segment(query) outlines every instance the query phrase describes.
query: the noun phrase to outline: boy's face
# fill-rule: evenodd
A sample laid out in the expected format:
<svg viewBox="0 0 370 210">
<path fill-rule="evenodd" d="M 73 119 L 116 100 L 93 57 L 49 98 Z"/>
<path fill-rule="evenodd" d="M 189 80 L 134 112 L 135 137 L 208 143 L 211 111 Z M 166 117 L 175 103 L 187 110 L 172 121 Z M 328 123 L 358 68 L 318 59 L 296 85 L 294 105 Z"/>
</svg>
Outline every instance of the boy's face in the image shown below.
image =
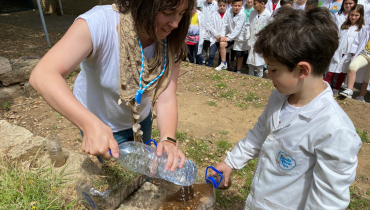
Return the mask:
<svg viewBox="0 0 370 210">
<path fill-rule="evenodd" d="M 255 0 L 254 0 L 254 4 L 253 5 L 254 9 L 258 11 L 261 10 L 264 5 L 264 3 L 260 3 L 259 1 Z"/>
<path fill-rule="evenodd" d="M 246 3 L 246 4 L 248 7 L 252 7 L 254 2 L 253 0 L 247 0 Z"/>
<path fill-rule="evenodd" d="M 207 3 L 213 3 L 213 0 L 207 0 Z"/>
<path fill-rule="evenodd" d="M 226 3 L 222 2 L 219 2 L 218 5 L 219 9 L 219 13 L 225 13 L 226 9 Z"/>
<path fill-rule="evenodd" d="M 293 5 L 289 3 L 282 6 L 284 7 L 288 7 L 292 8 L 293 6 Z"/>
<path fill-rule="evenodd" d="M 243 2 L 241 1 L 236 2 L 232 3 L 233 12 L 236 14 L 238 14 L 241 10 Z"/>
<path fill-rule="evenodd" d="M 272 80 L 274 86 L 278 91 L 281 94 L 286 95 L 290 95 L 295 93 L 298 91 L 299 83 L 300 70 L 299 67 L 294 68 L 293 72 L 289 71 L 288 67 L 276 61 L 269 61 L 268 59 L 264 59 L 268 67 L 268 73 L 267 77 Z"/>
</svg>

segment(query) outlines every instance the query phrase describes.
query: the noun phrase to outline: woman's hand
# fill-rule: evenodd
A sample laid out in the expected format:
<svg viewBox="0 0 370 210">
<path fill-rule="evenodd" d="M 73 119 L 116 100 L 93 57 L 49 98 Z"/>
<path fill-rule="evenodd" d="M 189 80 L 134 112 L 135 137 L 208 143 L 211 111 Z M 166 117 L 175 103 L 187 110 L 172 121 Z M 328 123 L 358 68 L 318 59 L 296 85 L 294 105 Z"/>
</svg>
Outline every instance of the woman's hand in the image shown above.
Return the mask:
<svg viewBox="0 0 370 210">
<path fill-rule="evenodd" d="M 86 126 L 87 127 L 82 129 L 84 134 L 83 139 L 81 146 L 81 149 L 88 154 L 99 156 L 105 159 L 105 160 L 109 160 L 111 157 L 109 150 L 110 149 L 113 157 L 118 159 L 119 155 L 118 146 L 117 141 L 113 138 L 113 133 L 110 127 L 109 127 L 99 120 L 95 122 Z"/>
<path fill-rule="evenodd" d="M 158 143 L 157 148 L 157 156 L 161 156 L 163 151 L 165 151 L 167 154 L 168 155 L 166 164 L 165 169 L 167 172 L 170 168 L 172 173 L 173 172 L 174 172 L 177 167 L 179 159 L 180 158 L 181 160 L 179 166 L 179 168 L 182 168 L 185 162 L 185 156 L 182 152 L 182 151 L 177 148 L 174 144 L 166 141 L 162 141 L 161 143 Z"/>
<path fill-rule="evenodd" d="M 225 162 L 221 162 L 217 164 L 215 168 L 222 173 L 223 173 L 223 175 L 225 182 L 224 181 L 226 187 L 228 184 L 230 175 L 232 171 L 232 168 L 228 166 Z M 217 175 L 217 174 L 214 170 L 213 172 L 212 170 L 211 175 Z"/>
</svg>

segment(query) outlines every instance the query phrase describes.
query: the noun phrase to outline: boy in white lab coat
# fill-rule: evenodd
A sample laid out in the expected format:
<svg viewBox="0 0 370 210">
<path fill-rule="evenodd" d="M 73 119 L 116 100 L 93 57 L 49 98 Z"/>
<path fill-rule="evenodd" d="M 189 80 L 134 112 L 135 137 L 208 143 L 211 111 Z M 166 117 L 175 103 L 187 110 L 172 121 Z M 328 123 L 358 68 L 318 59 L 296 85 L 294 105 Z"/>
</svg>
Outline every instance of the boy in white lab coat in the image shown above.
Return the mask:
<svg viewBox="0 0 370 210">
<path fill-rule="evenodd" d="M 245 40 L 248 40 L 247 44 L 249 53 L 248 57 L 247 62 L 249 69 L 249 75 L 260 77 L 264 76 L 263 75 L 263 65 L 266 63 L 261 55 L 254 52 L 254 48 L 255 42 L 257 38 L 256 36 L 261 29 L 262 29 L 270 22 L 271 14 L 265 7 L 267 0 L 254 0 L 254 9 L 251 13 L 245 27 Z M 257 72 L 255 76 L 255 71 Z"/>
<path fill-rule="evenodd" d="M 241 69 L 242 65 L 244 52 L 246 49 L 246 45 L 244 41 L 244 30 L 246 18 L 244 11 L 243 4 L 243 0 L 233 0 L 232 9 L 227 10 L 223 21 L 223 25 L 222 30 L 220 34 L 220 46 L 221 64 L 215 68 L 216 71 L 223 70 L 227 70 L 226 55 L 226 47 L 229 45 L 234 44 L 233 49 L 237 58 L 237 65 L 236 72 L 241 74 Z"/>
<path fill-rule="evenodd" d="M 225 161 L 217 164 L 216 169 L 224 173 L 225 183 L 227 186 L 232 169 L 242 169 L 251 159 L 258 158 L 256 167 L 248 198 L 244 209 L 346 209 L 350 201 L 349 187 L 355 178 L 358 161 L 357 155 L 362 143 L 352 122 L 333 97 L 329 84 L 322 79 L 339 44 L 336 25 L 331 17 L 329 10 L 322 8 L 314 8 L 306 12 L 289 8 L 280 8 L 273 21 L 259 33 L 255 49 L 257 53 L 263 54 L 269 69 L 268 76 L 272 81 L 276 89 L 270 95 L 267 106 L 252 130 L 249 130 L 245 139 L 240 140 L 233 150 L 227 153 Z M 300 37 L 302 42 L 296 42 L 294 37 Z"/>
<path fill-rule="evenodd" d="M 225 0 L 218 0 L 218 6 L 219 10 L 218 11 L 213 13 L 212 17 L 208 23 L 207 22 L 210 34 L 210 50 L 209 54 L 208 65 L 209 67 L 213 67 L 213 61 L 216 53 L 219 47 L 220 38 L 221 38 L 220 34 L 222 30 L 224 17 L 226 12 L 227 1 Z"/>
</svg>

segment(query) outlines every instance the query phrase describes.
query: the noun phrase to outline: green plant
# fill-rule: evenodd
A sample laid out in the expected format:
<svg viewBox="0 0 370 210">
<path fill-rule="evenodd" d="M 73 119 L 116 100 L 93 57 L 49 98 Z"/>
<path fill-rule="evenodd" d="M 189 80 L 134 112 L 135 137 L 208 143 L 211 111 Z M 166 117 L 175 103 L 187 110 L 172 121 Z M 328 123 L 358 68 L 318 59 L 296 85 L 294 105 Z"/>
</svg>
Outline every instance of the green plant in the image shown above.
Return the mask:
<svg viewBox="0 0 370 210">
<path fill-rule="evenodd" d="M 250 189 L 251 184 L 253 179 L 253 172 L 255 169 L 257 163 L 257 159 L 253 159 L 243 168 L 241 170 L 235 171 L 237 180 L 238 179 L 245 180 L 244 184 L 239 188 L 239 192 L 243 194 L 242 195 L 246 197 L 249 195 Z"/>
<path fill-rule="evenodd" d="M 76 141 L 78 142 L 82 142 L 82 139 L 81 138 L 77 138 Z"/>
<path fill-rule="evenodd" d="M 58 128 L 55 124 L 53 127 L 52 125 L 52 129 L 55 130 Z"/>
<path fill-rule="evenodd" d="M 6 159 L 1 156 L 0 163 L 0 209 L 75 209 L 76 200 L 69 200 L 61 195 L 60 193 L 63 186 L 67 180 L 63 177 L 70 172 L 65 172 L 66 164 L 62 169 L 60 173 L 55 173 L 50 163 L 51 162 L 44 163 L 38 160 L 38 166 L 35 168 L 26 169 L 18 166 L 16 162 L 12 162 Z M 31 162 L 36 160 L 36 156 Z"/>
<path fill-rule="evenodd" d="M 3 109 L 8 111 L 9 109 L 10 111 L 10 107 L 8 103 L 8 102 L 3 102 L 1 106 Z"/>
<path fill-rule="evenodd" d="M 358 187 L 355 185 L 350 187 L 350 194 L 351 200 L 350 198 L 350 203 L 347 209 L 353 210 L 362 209 L 369 209 L 370 207 L 370 200 L 367 199 L 362 197 L 358 192 Z"/>
<path fill-rule="evenodd" d="M 229 131 L 219 131 L 219 134 L 226 135 L 230 133 Z"/>
<path fill-rule="evenodd" d="M 244 100 L 249 101 L 247 102 L 251 102 L 259 99 L 259 98 L 256 94 L 255 92 L 249 92 L 246 96 L 245 98 L 244 96 Z"/>
<path fill-rule="evenodd" d="M 367 137 L 367 133 L 365 132 L 363 132 L 358 129 L 356 129 L 356 131 L 359 136 L 363 142 L 370 143 L 369 139 Z"/>
<path fill-rule="evenodd" d="M 218 97 L 224 98 L 231 99 L 233 98 L 235 93 L 236 93 L 236 90 L 234 89 L 230 90 L 221 91 L 218 93 L 217 94 Z"/>
<path fill-rule="evenodd" d="M 188 135 L 186 132 L 180 131 L 176 131 L 176 134 L 175 139 L 180 142 L 183 142 L 187 139 Z"/>
<path fill-rule="evenodd" d="M 227 84 L 225 83 L 222 83 L 214 85 L 220 89 L 228 87 L 227 86 Z"/>
<path fill-rule="evenodd" d="M 242 82 L 241 85 L 242 86 L 246 86 L 246 82 Z"/>
<path fill-rule="evenodd" d="M 247 109 L 248 109 L 249 106 L 246 104 L 244 104 L 240 102 L 238 103 L 235 104 L 235 105 L 242 108 Z"/>
<path fill-rule="evenodd" d="M 216 143 L 217 148 L 217 152 L 222 153 L 220 154 L 224 154 L 231 146 L 231 143 L 230 143 L 226 140 L 221 140 Z"/>
<path fill-rule="evenodd" d="M 222 78 L 223 77 L 217 74 L 215 74 L 211 77 L 213 81 L 214 80 L 221 80 Z"/>
<path fill-rule="evenodd" d="M 152 137 L 151 138 L 159 141 L 160 139 L 159 140 L 160 136 L 159 131 L 158 129 L 153 129 L 152 132 Z"/>
<path fill-rule="evenodd" d="M 217 106 L 216 102 L 210 101 L 205 103 L 208 104 L 210 106 Z"/>
</svg>

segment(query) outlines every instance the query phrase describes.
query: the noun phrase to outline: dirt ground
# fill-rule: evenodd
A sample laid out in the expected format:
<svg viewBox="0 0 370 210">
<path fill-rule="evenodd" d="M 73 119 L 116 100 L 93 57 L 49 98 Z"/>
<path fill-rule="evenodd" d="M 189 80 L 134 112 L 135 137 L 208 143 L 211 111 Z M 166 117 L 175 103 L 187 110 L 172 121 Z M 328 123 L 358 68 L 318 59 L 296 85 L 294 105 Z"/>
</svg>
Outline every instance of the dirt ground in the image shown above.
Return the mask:
<svg viewBox="0 0 370 210">
<path fill-rule="evenodd" d="M 262 112 L 273 87 L 268 80 L 251 77 L 244 74 L 238 74 L 227 72 L 217 74 L 212 68 L 203 67 L 183 63 L 182 69 L 187 72 L 180 77 L 177 92 L 178 97 L 179 117 L 178 130 L 186 132 L 190 135 L 198 137 L 217 138 L 221 136 L 220 132 L 229 132 L 228 139 L 233 145 L 246 135 L 247 131 L 253 127 Z M 38 94 L 34 93 L 30 98 L 20 98 L 10 105 L 10 110 L 0 110 L 0 120 L 6 120 L 11 123 L 24 127 L 36 135 L 45 137 L 52 133 L 60 134 L 63 146 L 71 150 L 82 153 L 80 149 L 81 139 L 79 129 L 51 108 Z M 42 57 L 49 49 L 47 45 L 38 12 L 33 11 L 0 14 L 0 56 L 10 59 L 16 59 L 22 56 L 35 56 Z M 358 130 L 368 133 L 366 138 L 370 139 L 370 104 L 349 99 L 337 98 L 339 104 L 349 116 Z M 355 184 L 363 195 L 370 187 L 370 144 L 364 143 L 358 156 L 359 162 Z M 60 39 L 77 16 L 59 16 L 45 15 L 51 42 L 53 45 Z M 67 79 L 67 83 L 72 88 L 77 74 Z"/>
</svg>

